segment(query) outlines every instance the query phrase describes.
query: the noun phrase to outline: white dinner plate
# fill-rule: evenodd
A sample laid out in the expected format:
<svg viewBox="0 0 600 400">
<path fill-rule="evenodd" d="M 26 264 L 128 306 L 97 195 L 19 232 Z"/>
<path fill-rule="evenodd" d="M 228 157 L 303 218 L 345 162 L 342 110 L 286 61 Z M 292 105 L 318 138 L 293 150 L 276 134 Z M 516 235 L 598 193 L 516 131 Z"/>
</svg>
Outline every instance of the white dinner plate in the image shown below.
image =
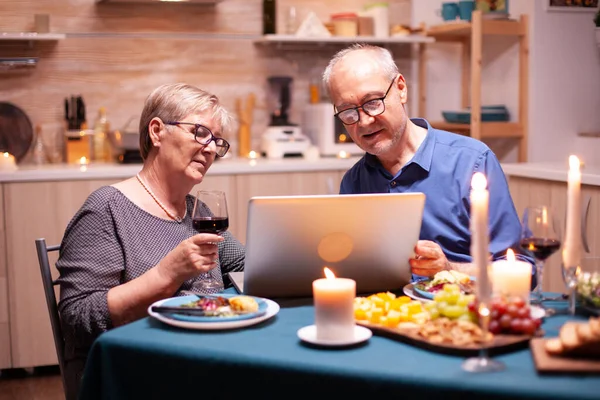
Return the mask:
<svg viewBox="0 0 600 400">
<path fill-rule="evenodd" d="M 165 299 L 153 303 L 148 309 L 148 314 L 152 317 L 162 322 L 176 327 L 200 330 L 218 330 L 235 329 L 249 326 L 257 324 L 274 316 L 279 312 L 280 306 L 275 302 L 269 299 L 257 297 L 255 298 L 259 304 L 259 310 L 265 310 L 256 317 L 239 316 L 239 318 L 231 317 L 222 318 L 218 317 L 203 317 L 163 314 L 152 311 L 152 307 L 161 305 L 176 306 L 199 299 L 194 295 L 189 296 L 182 296 Z M 239 295 L 226 294 L 222 294 L 223 297 L 233 297 Z"/>
</svg>

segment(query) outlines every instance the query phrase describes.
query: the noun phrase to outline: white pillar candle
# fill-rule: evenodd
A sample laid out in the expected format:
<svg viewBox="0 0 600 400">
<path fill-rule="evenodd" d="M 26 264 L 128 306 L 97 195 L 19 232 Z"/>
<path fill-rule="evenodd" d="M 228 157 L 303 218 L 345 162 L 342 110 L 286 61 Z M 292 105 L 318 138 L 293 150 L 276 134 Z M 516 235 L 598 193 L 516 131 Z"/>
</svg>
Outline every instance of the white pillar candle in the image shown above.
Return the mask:
<svg viewBox="0 0 600 400">
<path fill-rule="evenodd" d="M 526 261 L 517 260 L 512 249 L 507 249 L 507 260 L 497 260 L 492 265 L 492 270 L 491 274 L 493 291 L 494 295 L 506 296 L 507 297 L 517 296 L 522 298 L 529 306 L 529 298 L 531 287 L 532 265 Z"/>
<path fill-rule="evenodd" d="M 489 203 L 489 193 L 486 188 L 487 182 L 485 177 L 482 173 L 478 172 L 473 175 L 471 184 L 472 188 L 470 196 L 471 208 L 471 223 L 470 227 L 471 235 L 471 247 L 470 249 L 473 263 L 477 270 L 477 297 L 481 302 L 488 303 L 491 297 L 491 287 L 488 273 L 489 259 L 488 209 Z"/>
<path fill-rule="evenodd" d="M 325 272 L 326 278 L 320 279 L 313 281 L 313 293 L 315 312 L 315 317 L 316 335 L 318 340 L 338 341 L 339 340 L 350 340 L 354 338 L 354 299 L 356 296 L 356 283 L 354 280 L 345 278 L 336 278 L 334 274 L 326 267 Z"/>
<path fill-rule="evenodd" d="M 7 152 L 3 152 L 5 153 L 0 154 L 0 171 L 13 171 L 17 169 L 16 165 L 16 161 L 14 156 Z"/>
<path fill-rule="evenodd" d="M 569 159 L 568 186 L 567 201 L 567 215 L 565 241 L 563 256 L 563 262 L 565 266 L 578 266 L 581 258 L 581 198 L 580 191 L 581 181 L 580 162 L 577 156 L 571 155 Z"/>
</svg>

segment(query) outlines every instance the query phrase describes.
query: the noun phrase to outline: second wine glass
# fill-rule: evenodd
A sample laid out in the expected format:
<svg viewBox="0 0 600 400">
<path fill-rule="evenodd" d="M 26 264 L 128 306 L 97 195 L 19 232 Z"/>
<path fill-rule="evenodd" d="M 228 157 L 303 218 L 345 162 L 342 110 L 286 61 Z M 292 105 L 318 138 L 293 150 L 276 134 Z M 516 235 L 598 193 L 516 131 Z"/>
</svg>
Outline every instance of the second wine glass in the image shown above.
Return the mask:
<svg viewBox="0 0 600 400">
<path fill-rule="evenodd" d="M 543 276 L 545 261 L 561 247 L 561 238 L 559 226 L 552 209 L 549 206 L 541 205 L 539 206 L 532 206 L 525 208 L 522 220 L 522 230 L 520 244 L 522 249 L 533 254 L 535 260 L 536 268 L 535 272 L 537 285 L 533 293 L 533 301 L 541 302 L 552 299 L 544 297 L 542 288 L 543 282 Z"/>
<path fill-rule="evenodd" d="M 201 190 L 196 193 L 196 197 L 194 209 L 192 216 L 193 224 L 194 229 L 200 233 L 204 233 L 221 234 L 228 230 L 229 222 L 226 198 L 224 191 L 217 191 Z M 203 292 L 213 293 L 223 289 L 223 284 L 212 276 L 209 271 L 201 275 L 200 288 Z"/>
</svg>

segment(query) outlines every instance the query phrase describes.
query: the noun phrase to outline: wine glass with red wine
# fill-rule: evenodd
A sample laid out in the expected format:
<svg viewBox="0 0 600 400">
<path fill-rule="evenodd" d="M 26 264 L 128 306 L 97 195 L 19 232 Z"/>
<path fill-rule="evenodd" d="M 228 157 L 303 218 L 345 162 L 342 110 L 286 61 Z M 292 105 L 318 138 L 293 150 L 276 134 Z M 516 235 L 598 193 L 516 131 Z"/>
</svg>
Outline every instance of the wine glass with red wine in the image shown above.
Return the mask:
<svg viewBox="0 0 600 400">
<path fill-rule="evenodd" d="M 520 244 L 521 248 L 533 254 L 536 264 L 536 280 L 537 284 L 533 294 L 532 301 L 540 302 L 553 299 L 544 297 L 542 289 L 544 266 L 546 260 L 560 248 L 561 242 L 560 229 L 552 209 L 548 206 L 541 205 L 539 206 L 532 206 L 525 208 L 522 220 L 522 230 Z"/>
<path fill-rule="evenodd" d="M 222 191 L 201 190 L 196 193 L 196 197 L 194 209 L 192 216 L 193 224 L 194 229 L 200 233 L 210 233 L 219 235 L 227 231 L 229 224 L 228 212 L 225 193 Z M 212 293 L 222 290 L 223 286 L 221 282 L 213 277 L 211 272 L 202 273 L 199 285 L 201 290 L 205 292 Z"/>
</svg>

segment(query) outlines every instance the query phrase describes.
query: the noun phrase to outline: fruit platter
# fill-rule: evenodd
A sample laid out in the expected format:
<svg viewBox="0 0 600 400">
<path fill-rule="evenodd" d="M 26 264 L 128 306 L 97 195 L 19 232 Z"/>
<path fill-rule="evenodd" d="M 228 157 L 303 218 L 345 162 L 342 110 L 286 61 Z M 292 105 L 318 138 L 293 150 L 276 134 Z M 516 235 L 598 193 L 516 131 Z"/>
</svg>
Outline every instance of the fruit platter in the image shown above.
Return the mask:
<svg viewBox="0 0 600 400">
<path fill-rule="evenodd" d="M 356 324 L 370 328 L 375 333 L 412 344 L 429 350 L 456 355 L 475 355 L 483 345 L 493 353 L 502 353 L 526 347 L 531 338 L 542 334 L 540 327 L 542 319 L 533 317 L 530 308 L 523 299 L 517 297 L 511 298 L 496 297 L 491 304 L 489 328 L 486 336 L 480 326 L 477 314 L 477 301 L 475 295 L 463 293 L 457 284 L 445 284 L 442 289 L 435 294 L 432 301 L 419 301 L 406 296 L 398 296 L 390 292 L 381 292 L 365 297 L 356 297 L 354 301 L 354 313 Z"/>
</svg>

